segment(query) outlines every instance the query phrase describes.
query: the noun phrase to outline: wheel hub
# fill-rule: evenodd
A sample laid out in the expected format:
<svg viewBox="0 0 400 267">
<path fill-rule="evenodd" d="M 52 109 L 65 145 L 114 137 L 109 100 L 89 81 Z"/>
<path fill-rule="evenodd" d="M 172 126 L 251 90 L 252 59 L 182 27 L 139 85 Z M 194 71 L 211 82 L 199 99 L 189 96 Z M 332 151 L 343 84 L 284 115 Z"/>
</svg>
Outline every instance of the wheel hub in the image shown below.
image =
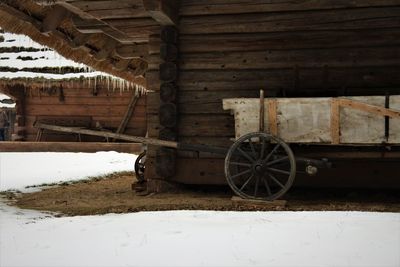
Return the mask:
<svg viewBox="0 0 400 267">
<path fill-rule="evenodd" d="M 259 161 L 258 161 L 254 163 L 253 168 L 254 172 L 258 174 L 261 174 L 265 172 L 265 170 L 263 162 Z"/>
</svg>

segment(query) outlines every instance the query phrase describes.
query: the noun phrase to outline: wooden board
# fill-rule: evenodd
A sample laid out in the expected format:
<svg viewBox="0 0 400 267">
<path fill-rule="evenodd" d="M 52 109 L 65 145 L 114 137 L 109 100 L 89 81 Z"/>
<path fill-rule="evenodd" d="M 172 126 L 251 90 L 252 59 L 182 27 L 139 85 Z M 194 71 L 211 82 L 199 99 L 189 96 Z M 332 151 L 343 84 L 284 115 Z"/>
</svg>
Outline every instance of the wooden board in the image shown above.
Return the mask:
<svg viewBox="0 0 400 267">
<path fill-rule="evenodd" d="M 373 143 L 378 144 L 386 141 L 385 138 L 385 121 L 383 116 L 381 116 L 345 107 L 340 107 L 340 143 Z M 385 96 L 370 96 L 368 97 L 352 97 L 348 99 L 350 99 L 377 106 L 384 107 L 385 105 Z"/>
<path fill-rule="evenodd" d="M 391 143 L 400 143 L 400 119 L 398 118 L 390 118 L 389 121 L 389 137 L 388 142 Z M 389 106 L 390 108 L 400 110 L 400 96 L 390 96 L 389 101 Z"/>
<path fill-rule="evenodd" d="M 385 114 L 392 114 L 399 120 L 400 115 L 399 110 L 391 109 L 385 110 L 385 96 L 361 96 L 357 97 L 336 98 L 333 103 L 331 98 L 277 98 L 277 136 L 290 143 L 316 143 L 365 144 L 379 144 L 387 141 L 385 135 Z M 259 99 L 254 99 L 241 98 L 237 99 L 223 99 L 223 105 L 224 109 L 230 109 L 235 117 L 235 128 L 236 138 L 250 132 L 254 132 L 258 131 L 259 119 Z M 335 112 L 331 112 L 331 104 L 336 102 L 339 104 L 339 109 Z M 270 108 L 265 109 L 265 118 L 270 117 L 269 112 Z M 269 107 L 271 101 L 265 100 L 265 106 Z M 398 96 L 395 96 L 392 101 L 398 101 Z M 265 119 L 265 125 L 268 125 L 268 119 Z M 338 126 L 339 129 L 332 129 L 333 126 Z M 332 123 L 332 118 L 339 121 Z M 271 127 L 265 131 L 271 132 Z M 397 124 L 392 130 L 396 131 Z"/>
</svg>

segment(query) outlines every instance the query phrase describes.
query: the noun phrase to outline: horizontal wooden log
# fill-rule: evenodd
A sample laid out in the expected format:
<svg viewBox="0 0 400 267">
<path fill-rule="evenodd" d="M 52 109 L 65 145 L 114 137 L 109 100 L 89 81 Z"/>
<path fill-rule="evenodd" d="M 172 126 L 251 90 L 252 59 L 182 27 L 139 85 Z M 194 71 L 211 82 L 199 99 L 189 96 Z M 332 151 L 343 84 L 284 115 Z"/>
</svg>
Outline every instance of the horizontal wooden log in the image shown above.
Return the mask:
<svg viewBox="0 0 400 267">
<path fill-rule="evenodd" d="M 206 114 L 225 113 L 229 115 L 230 111 L 222 109 L 222 99 L 226 98 L 247 97 L 258 97 L 259 91 L 255 90 L 240 90 L 235 91 L 217 91 L 219 92 L 211 91 L 185 91 L 179 92 L 179 96 L 177 97 L 179 106 L 179 114 Z M 158 92 L 152 92 L 147 94 L 147 114 L 155 114 L 159 113 L 160 101 L 160 97 Z"/>
<path fill-rule="evenodd" d="M 102 151 L 113 151 L 125 153 L 133 153 L 138 154 L 143 151 L 143 145 L 136 143 L 96 143 L 74 142 L 0 142 L 0 152 L 81 152 L 92 153 Z"/>
<path fill-rule="evenodd" d="M 148 12 L 144 9 L 142 0 L 124 0 L 114 1 L 107 0 L 109 1 L 74 1 L 70 3 L 70 4 L 91 15 L 99 19 L 127 18 L 134 18 L 149 17 Z"/>
<path fill-rule="evenodd" d="M 98 96 L 89 95 L 85 97 L 77 96 L 67 96 L 66 97 L 64 93 L 64 102 L 60 102 L 58 97 L 54 96 L 40 96 L 26 97 L 25 100 L 26 105 L 62 105 L 60 104 L 67 105 L 74 105 L 78 104 L 78 105 L 101 106 L 114 106 L 128 105 L 129 101 L 129 96 L 123 97 L 115 97 L 109 96 L 111 97 L 102 96 L 98 97 Z M 145 98 L 144 96 L 138 101 L 137 106 L 145 106 Z"/>
<path fill-rule="evenodd" d="M 312 90 L 321 92 L 332 89 L 361 88 L 360 95 L 369 88 L 396 88 L 400 87 L 400 82 L 399 67 L 385 67 L 363 67 L 341 68 L 330 68 L 326 67 L 318 68 L 297 68 L 270 70 L 202 70 L 180 71 L 179 76 L 178 84 L 180 92 L 185 91 L 189 91 L 252 90 L 257 90 L 264 89 L 268 95 L 268 90 L 279 90 L 284 89 L 288 91 L 298 92 Z M 160 83 L 157 71 L 149 71 L 146 75 L 148 86 L 151 90 L 158 91 L 160 87 Z"/>
<path fill-rule="evenodd" d="M 322 0 L 318 1 L 310 1 L 304 0 L 292 2 L 282 1 L 258 0 L 232 0 L 228 1 L 224 0 L 186 0 L 181 2 L 180 13 L 181 16 L 211 15 L 224 14 L 258 13 L 271 12 L 294 11 L 304 11 L 330 9 L 343 9 L 369 7 L 379 7 L 398 6 L 399 2 L 396 0 L 379 0 L 381 1 L 369 0 L 343 1 Z"/>
<path fill-rule="evenodd" d="M 310 12 L 306 11 L 302 12 L 285 12 L 273 13 L 266 15 L 265 13 L 210 16 L 180 17 L 180 34 L 198 34 L 221 33 L 280 32 L 308 31 L 325 30 L 343 30 L 366 29 L 391 28 L 400 27 L 400 22 L 399 18 L 400 10 L 400 6 L 395 7 L 377 8 L 346 9 L 330 10 L 317 10 Z"/>
<path fill-rule="evenodd" d="M 188 159 L 180 158 L 177 163 L 176 175 L 168 179 L 170 180 L 187 184 L 225 184 L 224 165 L 224 161 L 221 159 Z M 155 157 L 148 157 L 146 160 L 146 170 L 145 175 L 146 179 L 158 179 L 162 178 L 155 172 Z"/>
<path fill-rule="evenodd" d="M 294 186 L 328 187 L 342 187 L 375 188 L 383 186 L 390 188 L 399 188 L 398 177 L 396 171 L 398 168 L 398 162 L 394 161 L 388 162 L 374 162 L 362 160 L 355 161 L 353 160 L 335 162 L 337 168 L 329 169 L 321 169 L 315 178 L 299 174 L 296 177 Z M 187 184 L 226 184 L 226 180 L 223 168 L 224 164 L 224 159 L 185 159 L 183 158 L 178 160 L 177 173 L 171 180 Z M 154 163 L 154 158 L 148 158 L 146 162 L 146 178 L 158 178 L 152 167 Z"/>
<path fill-rule="evenodd" d="M 234 136 L 234 121 L 233 116 L 228 115 L 224 114 L 217 114 L 212 116 L 208 115 L 191 115 L 181 116 L 179 119 L 178 129 L 179 136 Z M 149 136 L 159 136 L 159 132 L 162 126 L 160 126 L 159 121 L 158 115 L 148 115 L 148 130 Z"/>
<path fill-rule="evenodd" d="M 301 50 L 289 50 L 285 51 L 279 50 L 254 51 L 248 52 L 223 52 L 201 53 L 189 54 L 181 53 L 179 60 L 179 68 L 182 70 L 193 70 L 197 69 L 201 70 L 212 69 L 216 70 L 233 69 L 277 69 L 292 68 L 296 66 L 300 68 L 321 68 L 326 66 L 335 68 L 344 67 L 359 67 L 368 66 L 372 67 L 381 66 L 400 66 L 400 47 L 396 46 L 389 46 L 386 47 L 348 48 Z M 149 69 L 157 69 L 160 61 L 153 59 L 149 65 Z M 156 57 L 155 54 L 150 57 Z"/>
<path fill-rule="evenodd" d="M 306 31 L 288 32 L 256 33 L 225 34 L 180 35 L 179 49 L 180 53 L 194 53 L 220 51 L 220 52 L 235 51 L 243 51 L 243 47 L 246 47 L 246 51 L 263 51 L 271 49 L 276 50 L 309 49 L 327 48 L 370 47 L 394 45 L 399 45 L 400 34 L 397 28 L 384 28 L 372 30 L 368 29 L 341 31 Z M 159 36 L 153 35 L 149 37 L 149 54 L 160 54 L 160 40 Z"/>
<path fill-rule="evenodd" d="M 58 106 L 50 105 L 40 105 L 26 106 L 26 113 L 35 116 L 42 115 L 65 116 L 77 116 L 81 115 L 94 116 L 123 116 L 126 110 L 126 106 L 105 106 L 107 107 L 97 106 L 74 105 L 62 105 Z M 144 116 L 146 111 L 144 106 L 138 106 L 135 110 L 134 116 Z"/>
<path fill-rule="evenodd" d="M 244 51 L 243 47 L 247 51 L 284 50 L 335 48 L 364 47 L 370 47 L 395 45 L 399 45 L 400 41 L 400 34 L 397 28 L 371 29 L 341 31 L 303 31 L 293 32 L 253 33 L 231 34 L 221 34 L 181 35 L 179 46 L 180 53 L 189 53 L 210 52 L 217 51 L 221 52 L 232 51 Z M 153 41 L 149 47 L 149 53 L 154 54 L 159 54 L 159 43 Z"/>
</svg>

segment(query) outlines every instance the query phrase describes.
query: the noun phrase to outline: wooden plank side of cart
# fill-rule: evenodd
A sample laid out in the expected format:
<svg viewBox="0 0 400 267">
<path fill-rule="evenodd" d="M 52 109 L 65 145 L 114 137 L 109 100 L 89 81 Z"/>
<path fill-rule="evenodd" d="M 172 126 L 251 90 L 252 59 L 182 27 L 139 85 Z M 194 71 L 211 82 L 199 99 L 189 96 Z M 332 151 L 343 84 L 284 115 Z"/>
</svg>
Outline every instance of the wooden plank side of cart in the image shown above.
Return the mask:
<svg viewBox="0 0 400 267">
<path fill-rule="evenodd" d="M 373 145 L 385 143 L 396 145 L 400 145 L 400 95 L 387 97 L 383 96 L 365 96 L 330 98 L 265 98 L 264 121 L 266 132 L 276 135 L 288 143 L 304 143 L 353 145 Z M 223 108 L 231 111 L 235 118 L 235 134 L 236 138 L 251 132 L 257 132 L 259 128 L 259 119 L 260 101 L 256 98 L 223 99 Z"/>
</svg>

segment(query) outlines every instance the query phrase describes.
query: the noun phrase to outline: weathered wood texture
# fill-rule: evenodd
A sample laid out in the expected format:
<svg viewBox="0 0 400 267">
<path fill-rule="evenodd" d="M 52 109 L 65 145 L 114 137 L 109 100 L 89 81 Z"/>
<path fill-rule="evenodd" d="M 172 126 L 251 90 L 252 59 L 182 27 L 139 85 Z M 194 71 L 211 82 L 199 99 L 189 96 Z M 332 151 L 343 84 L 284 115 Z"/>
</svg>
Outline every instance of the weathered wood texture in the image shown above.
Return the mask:
<svg viewBox="0 0 400 267">
<path fill-rule="evenodd" d="M 260 88 L 264 90 L 266 97 L 311 97 L 352 96 L 396 94 L 400 94 L 400 2 L 396 0 L 370 1 L 312 1 L 228 0 L 181 0 L 179 31 L 179 63 L 177 100 L 180 118 L 178 125 L 180 141 L 186 140 L 194 143 L 229 144 L 229 139 L 234 137 L 235 128 L 232 116 L 222 108 L 222 98 L 258 97 Z M 189 183 L 214 183 L 216 179 L 221 182 L 223 163 L 204 153 L 187 153 L 179 152 L 178 156 L 177 175 L 172 179 Z M 147 110 L 149 134 L 158 134 L 159 128 L 157 120 L 160 102 L 159 91 L 160 37 L 152 34 L 149 38 L 149 70 L 146 74 L 148 88 L 155 91 L 147 96 Z M 399 119 L 390 119 L 390 127 L 397 127 L 391 122 Z M 217 172 L 209 171 L 220 168 Z"/>
<path fill-rule="evenodd" d="M 94 153 L 100 151 L 115 151 L 125 153 L 131 153 L 140 154 L 144 147 L 140 144 L 134 143 L 102 143 L 94 142 L 90 143 L 74 142 L 0 142 L 0 152 L 79 152 Z"/>
<path fill-rule="evenodd" d="M 400 144 L 400 140 L 396 140 L 397 132 L 392 130 L 391 124 L 387 128 L 387 137 L 385 133 L 385 116 L 395 119 L 394 126 L 400 117 L 400 111 L 389 107 L 385 108 L 385 96 L 361 96 L 363 97 L 330 98 L 273 98 L 264 100 L 264 105 L 269 108 L 265 111 L 264 122 L 270 126 L 264 131 L 279 137 L 289 143 L 314 143 L 337 144 L 372 144 L 379 145 L 383 143 L 392 143 L 396 145 Z M 231 110 L 235 118 L 235 133 L 237 138 L 245 134 L 258 131 L 260 114 L 259 109 L 260 103 L 258 98 L 234 98 L 222 100 L 224 109 Z M 400 100 L 400 96 L 389 96 L 390 104 L 396 105 Z"/>
<path fill-rule="evenodd" d="M 78 82 L 75 86 L 65 86 L 62 90 L 63 98 L 60 98 L 59 87 L 55 87 L 40 89 L 31 89 L 27 88 L 23 98 L 24 102 L 23 106 L 24 110 L 25 128 L 25 141 L 34 141 L 36 138 L 37 130 L 33 125 L 35 121 L 41 121 L 64 126 L 80 126 L 95 129 L 102 129 L 115 132 L 121 124 L 126 113 L 134 90 L 124 91 L 115 90 L 115 91 L 97 87 L 93 84 L 89 86 L 80 87 Z M 147 124 L 145 107 L 146 103 L 146 97 L 144 96 L 139 98 L 132 113 L 130 119 L 124 122 L 125 134 L 144 136 L 146 133 Z M 42 137 L 42 141 L 77 141 L 77 135 L 53 132 L 45 132 Z M 104 141 L 104 138 L 83 136 L 81 141 Z"/>
</svg>

